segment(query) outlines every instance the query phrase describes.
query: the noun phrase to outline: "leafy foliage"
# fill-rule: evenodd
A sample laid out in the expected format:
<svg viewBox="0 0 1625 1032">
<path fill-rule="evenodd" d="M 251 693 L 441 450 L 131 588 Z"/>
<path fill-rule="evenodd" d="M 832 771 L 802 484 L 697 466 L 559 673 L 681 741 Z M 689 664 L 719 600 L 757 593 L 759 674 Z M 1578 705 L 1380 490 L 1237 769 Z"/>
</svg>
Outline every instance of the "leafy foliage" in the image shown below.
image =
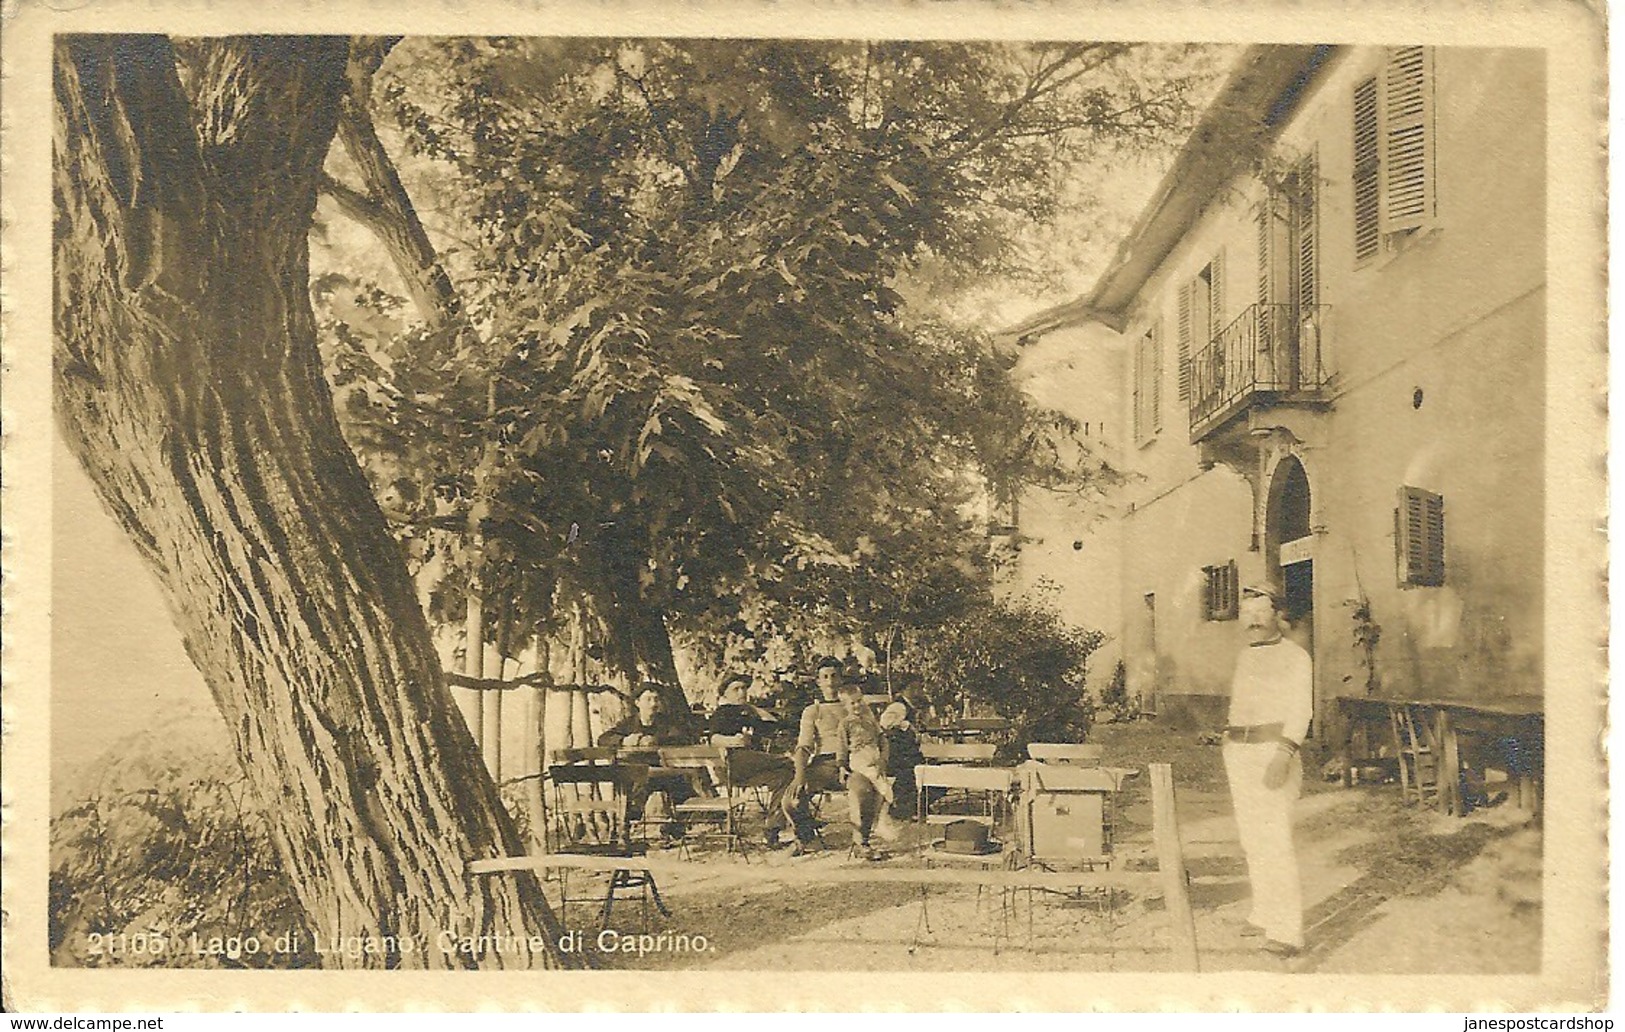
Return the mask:
<svg viewBox="0 0 1625 1032">
<path fill-rule="evenodd" d="M 1382 635 L 1382 627 L 1374 620 L 1370 600 L 1362 594 L 1360 598 L 1350 603 L 1352 628 L 1351 633 L 1351 645 L 1357 654 L 1365 676 L 1364 686 L 1367 694 L 1374 694 L 1380 690 L 1382 681 L 1377 662 L 1377 651 Z M 1352 675 L 1345 675 L 1344 681 L 1352 681 Z"/>
<path fill-rule="evenodd" d="M 1081 630 L 1065 622 L 1054 608 L 1030 597 L 996 601 L 969 609 L 937 626 L 912 634 L 899 662 L 919 684 L 929 702 L 940 707 L 952 707 L 962 698 L 986 704 L 1013 723 L 1012 755 L 1021 755 L 1032 741 L 1084 741 L 1094 712 L 1085 691 L 1085 667 L 1090 654 L 1105 641 L 1101 632 Z"/>
</svg>

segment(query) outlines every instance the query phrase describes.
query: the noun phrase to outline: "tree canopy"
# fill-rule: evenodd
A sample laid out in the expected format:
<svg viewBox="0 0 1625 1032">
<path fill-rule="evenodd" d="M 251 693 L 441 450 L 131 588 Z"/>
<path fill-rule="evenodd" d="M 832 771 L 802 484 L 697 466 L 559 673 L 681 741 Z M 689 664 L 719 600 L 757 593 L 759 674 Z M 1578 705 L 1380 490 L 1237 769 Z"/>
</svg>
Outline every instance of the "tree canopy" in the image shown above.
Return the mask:
<svg viewBox="0 0 1625 1032">
<path fill-rule="evenodd" d="M 985 510 L 1030 483 L 1085 491 L 1108 475 L 1066 417 L 1037 409 L 1012 383 L 983 333 L 947 320 L 928 295 L 989 277 L 1038 274 L 1027 231 L 1054 218 L 1064 179 L 1080 156 L 1163 141 L 1188 117 L 1188 83 L 1169 57 L 1114 44 L 489 39 L 408 41 L 395 48 L 372 87 L 372 115 L 391 140 L 406 189 L 436 228 L 462 321 L 454 331 L 411 315 L 404 300 L 338 271 L 315 284 L 331 320 L 329 371 L 343 395 L 346 430 L 407 523 L 443 523 L 471 513 L 485 530 L 480 572 L 466 568 L 470 551 L 418 541 L 446 561 L 436 611 L 450 620 L 476 575 L 497 589 L 527 626 L 545 626 L 559 597 L 584 597 L 601 625 L 612 668 L 671 678 L 666 628 L 717 630 L 786 605 L 875 628 L 917 600 L 919 583 L 986 585 Z M 354 171 L 334 161 L 338 191 Z"/>
</svg>

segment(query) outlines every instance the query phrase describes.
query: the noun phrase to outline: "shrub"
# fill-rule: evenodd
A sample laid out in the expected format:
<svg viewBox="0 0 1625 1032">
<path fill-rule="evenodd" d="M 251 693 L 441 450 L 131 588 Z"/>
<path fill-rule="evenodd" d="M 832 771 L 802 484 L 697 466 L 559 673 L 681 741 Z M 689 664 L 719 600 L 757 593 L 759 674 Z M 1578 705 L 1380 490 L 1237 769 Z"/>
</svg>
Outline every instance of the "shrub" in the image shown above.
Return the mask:
<svg viewBox="0 0 1625 1032">
<path fill-rule="evenodd" d="M 253 803 L 245 780 L 232 758 L 220 752 L 169 744 L 155 734 L 124 742 L 94 768 L 69 805 L 52 819 L 48 926 L 52 963 L 70 966 L 165 967 L 314 967 L 318 964 L 304 914 L 282 872 L 263 813 Z M 206 948 L 211 937 L 258 936 L 262 949 L 236 956 L 195 952 L 192 938 Z M 273 941 L 285 932 L 297 948 L 275 951 Z"/>
<path fill-rule="evenodd" d="M 1092 711 L 1085 688 L 1085 667 L 1089 656 L 1105 639 L 1101 633 L 1078 628 L 1064 621 L 1055 609 L 1028 598 L 999 600 L 952 618 L 937 627 L 912 633 L 898 664 L 920 685 L 928 701 L 939 708 L 954 707 L 964 699 L 984 703 L 1013 723 L 1012 739 L 1004 748 L 1011 755 L 1021 755 L 1032 741 L 1084 741 L 1090 727 Z"/>
<path fill-rule="evenodd" d="M 1133 721 L 1141 716 L 1140 700 L 1128 692 L 1126 678 L 1126 666 L 1121 660 L 1115 664 L 1112 676 L 1107 686 L 1100 692 L 1096 711 L 1105 711 L 1110 722 L 1119 723 Z"/>
</svg>

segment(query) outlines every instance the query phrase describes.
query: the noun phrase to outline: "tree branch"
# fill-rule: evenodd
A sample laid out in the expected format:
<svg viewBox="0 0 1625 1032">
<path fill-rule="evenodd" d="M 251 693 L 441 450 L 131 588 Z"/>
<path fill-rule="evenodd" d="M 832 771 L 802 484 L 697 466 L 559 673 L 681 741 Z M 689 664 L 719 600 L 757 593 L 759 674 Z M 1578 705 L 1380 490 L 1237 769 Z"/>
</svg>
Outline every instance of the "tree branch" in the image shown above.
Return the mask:
<svg viewBox="0 0 1625 1032">
<path fill-rule="evenodd" d="M 482 691 L 511 691 L 526 687 L 540 687 L 550 691 L 565 692 L 583 692 L 589 694 L 610 694 L 630 702 L 631 693 L 607 684 L 559 684 L 554 682 L 550 673 L 546 671 L 539 671 L 511 679 L 478 678 L 455 672 L 447 671 L 444 676 L 450 686 Z"/>
<path fill-rule="evenodd" d="M 616 62 L 615 71 L 617 77 L 631 83 L 642 102 L 658 135 L 666 145 L 671 162 L 682 174 L 686 182 L 692 187 L 696 181 L 695 175 L 684 162 L 676 142 L 668 132 L 669 121 L 655 104 L 642 78 L 631 75 Z"/>
<path fill-rule="evenodd" d="M 357 168 L 365 188 L 364 194 L 347 188 L 325 176 L 322 184 L 345 211 L 377 235 L 385 246 L 431 332 L 470 332 L 462 302 L 446 273 L 389 156 L 377 134 L 370 112 L 371 79 L 392 44 L 388 37 L 352 45 L 345 75 L 350 86 L 340 103 L 338 134 L 347 155 Z"/>
<path fill-rule="evenodd" d="M 320 189 L 335 200 L 344 213 L 379 235 L 389 228 L 388 216 L 381 205 L 368 196 L 346 185 L 324 172 L 320 181 Z"/>
</svg>

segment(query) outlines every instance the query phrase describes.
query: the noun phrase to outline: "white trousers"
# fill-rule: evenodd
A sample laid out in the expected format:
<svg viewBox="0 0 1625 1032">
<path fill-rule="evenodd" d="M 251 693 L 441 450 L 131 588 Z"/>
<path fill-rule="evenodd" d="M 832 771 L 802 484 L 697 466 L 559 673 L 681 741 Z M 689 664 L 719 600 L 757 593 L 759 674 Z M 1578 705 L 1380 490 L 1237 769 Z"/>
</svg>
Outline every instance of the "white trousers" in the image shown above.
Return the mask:
<svg viewBox="0 0 1625 1032">
<path fill-rule="evenodd" d="M 1301 948 L 1304 940 L 1301 885 L 1293 840 L 1292 809 L 1301 792 L 1302 774 L 1301 758 L 1294 752 L 1285 783 L 1272 791 L 1264 785 L 1265 770 L 1281 750 L 1278 743 L 1225 742 L 1223 756 L 1252 893 L 1251 921 L 1270 939 Z"/>
</svg>

